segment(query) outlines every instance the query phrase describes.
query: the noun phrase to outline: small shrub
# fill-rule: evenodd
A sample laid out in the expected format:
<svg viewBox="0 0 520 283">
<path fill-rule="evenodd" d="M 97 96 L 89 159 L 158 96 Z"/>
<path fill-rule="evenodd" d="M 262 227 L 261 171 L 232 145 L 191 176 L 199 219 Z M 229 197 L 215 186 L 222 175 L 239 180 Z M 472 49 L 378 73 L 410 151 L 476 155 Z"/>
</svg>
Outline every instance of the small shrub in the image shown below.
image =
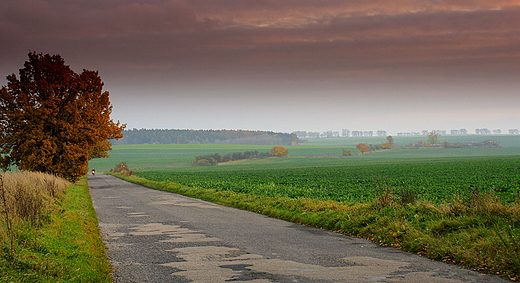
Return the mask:
<svg viewBox="0 0 520 283">
<path fill-rule="evenodd" d="M 288 150 L 283 147 L 277 146 L 276 146 L 271 149 L 271 154 L 274 156 L 279 157 L 283 157 L 288 155 L 289 154 Z"/>
<path fill-rule="evenodd" d="M 122 163 L 118 163 L 113 169 L 109 170 L 110 173 L 117 173 L 126 176 L 134 176 L 134 172 L 128 168 L 126 162 L 120 162 Z"/>
<path fill-rule="evenodd" d="M 402 187 L 399 193 L 402 205 L 412 205 L 416 203 L 417 199 L 417 194 L 412 190 L 414 189 Z"/>
<path fill-rule="evenodd" d="M 191 165 L 194 166 L 213 166 L 218 165 L 218 161 L 213 158 L 198 158 L 198 156 L 196 156 L 196 158 L 192 163 Z"/>
<path fill-rule="evenodd" d="M 396 203 L 396 197 L 392 188 L 387 182 L 381 182 L 380 180 L 376 179 L 376 195 L 375 204 L 378 206 L 383 208 L 395 205 Z"/>
<path fill-rule="evenodd" d="M 356 145 L 356 148 L 362 153 L 368 152 L 370 148 L 366 144 L 362 143 L 358 143 L 360 144 Z"/>
</svg>

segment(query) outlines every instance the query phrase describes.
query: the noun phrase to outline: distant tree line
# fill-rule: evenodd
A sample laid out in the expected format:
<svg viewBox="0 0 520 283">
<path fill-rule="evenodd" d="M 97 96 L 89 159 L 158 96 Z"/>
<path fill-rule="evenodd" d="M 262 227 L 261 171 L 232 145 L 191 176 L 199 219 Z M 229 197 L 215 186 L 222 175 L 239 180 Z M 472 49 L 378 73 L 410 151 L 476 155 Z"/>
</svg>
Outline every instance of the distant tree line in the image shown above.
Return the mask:
<svg viewBox="0 0 520 283">
<path fill-rule="evenodd" d="M 264 131 L 228 130 L 196 130 L 164 129 L 132 129 L 123 131 L 124 138 L 117 140 L 111 141 L 115 145 L 140 144 L 232 144 L 255 145 L 291 145 L 300 142 L 297 136 L 293 134 Z"/>
<path fill-rule="evenodd" d="M 478 147 L 500 147 L 500 146 L 499 142 L 491 140 L 487 140 L 487 141 L 480 142 L 462 143 L 454 143 L 444 142 L 441 147 L 448 148 L 453 148 Z"/>
<path fill-rule="evenodd" d="M 223 155 L 216 153 L 208 155 L 195 155 L 195 159 L 192 163 L 192 166 L 211 166 L 216 165 L 219 163 L 242 160 L 260 158 L 266 158 L 274 156 L 269 152 L 264 152 L 260 153 L 259 151 L 255 150 L 256 151 L 237 152 L 229 154 Z"/>
<path fill-rule="evenodd" d="M 389 142 L 385 142 L 387 143 L 375 144 L 377 145 L 370 144 L 368 145 L 364 143 L 360 143 L 355 147 L 362 153 L 374 151 L 391 149 L 393 148 L 393 144 Z M 341 155 L 346 156 L 352 155 L 352 151 L 343 151 Z"/>
<path fill-rule="evenodd" d="M 252 159 L 266 158 L 273 157 L 282 157 L 288 155 L 288 150 L 284 148 L 279 146 L 274 146 L 270 152 L 259 152 L 258 150 L 252 151 L 240 152 L 236 152 L 229 154 L 223 155 L 216 153 L 208 155 L 196 155 L 195 159 L 192 163 L 192 166 L 211 166 L 218 165 L 218 163 L 222 163 L 232 161 Z"/>
<path fill-rule="evenodd" d="M 298 131 L 293 132 L 298 138 L 303 139 L 335 138 L 346 137 L 351 137 L 355 138 L 364 137 L 373 137 L 375 132 L 371 131 L 351 131 L 347 129 L 343 129 L 341 133 L 336 131 L 327 131 L 322 133 L 318 132 L 314 132 Z M 445 130 L 431 130 L 433 131 L 424 130 L 420 132 L 401 132 L 397 133 L 397 136 L 427 136 L 431 132 L 437 133 L 442 136 L 449 134 L 454 135 L 465 135 L 469 134 L 467 129 L 452 129 L 449 133 Z M 492 131 L 483 127 L 482 129 L 475 129 L 475 134 L 484 135 L 499 135 L 503 133 L 499 128 Z M 379 137 L 383 137 L 387 135 L 387 131 L 383 130 L 378 130 L 375 134 Z M 520 131 L 517 129 L 509 129 L 508 133 L 512 135 L 516 135 L 520 134 Z"/>
<path fill-rule="evenodd" d="M 435 147 L 440 148 L 438 147 L 447 148 L 468 148 L 491 147 L 500 147 L 500 145 L 498 141 L 488 140 L 481 142 L 471 142 L 463 143 L 457 142 L 449 143 L 451 142 L 446 142 L 431 144 L 432 143 L 422 141 L 410 143 L 407 148 L 420 148 Z"/>
</svg>

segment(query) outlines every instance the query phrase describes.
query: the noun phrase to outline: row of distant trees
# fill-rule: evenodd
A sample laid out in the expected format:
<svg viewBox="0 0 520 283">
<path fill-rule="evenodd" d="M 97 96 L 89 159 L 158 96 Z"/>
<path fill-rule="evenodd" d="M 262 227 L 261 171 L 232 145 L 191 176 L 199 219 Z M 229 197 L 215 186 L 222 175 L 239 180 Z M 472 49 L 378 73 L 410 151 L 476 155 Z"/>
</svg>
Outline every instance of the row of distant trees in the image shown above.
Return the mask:
<svg viewBox="0 0 520 283">
<path fill-rule="evenodd" d="M 456 142 L 452 143 L 448 142 L 442 142 L 440 139 L 440 134 L 436 132 L 429 132 L 427 135 L 427 142 L 421 141 L 411 143 L 406 147 L 411 148 L 436 147 L 450 148 L 485 147 L 500 147 L 499 142 L 491 140 L 487 140 L 482 142 L 468 142 L 464 143 Z M 363 153 L 380 150 L 385 150 L 394 148 L 393 137 L 391 136 L 387 136 L 387 142 L 375 145 L 371 144 L 360 143 L 355 146 L 361 153 Z M 352 150 L 342 150 L 342 156 L 348 156 L 352 155 Z"/>
<path fill-rule="evenodd" d="M 327 131 L 322 133 L 318 132 L 295 131 L 291 134 L 295 134 L 299 139 L 311 139 L 328 138 L 351 137 L 370 137 L 374 136 L 374 131 L 351 131 L 347 129 L 343 129 L 341 133 L 336 131 Z M 383 137 L 387 136 L 387 132 L 383 130 L 378 130 L 375 134 L 376 136 Z"/>
<path fill-rule="evenodd" d="M 283 147 L 276 146 L 271 149 L 271 152 L 260 152 L 257 150 L 253 151 L 239 152 L 235 152 L 230 154 L 222 155 L 217 153 L 208 155 L 196 155 L 195 159 L 192 163 L 192 166 L 211 166 L 218 165 L 218 163 L 222 163 L 226 162 L 242 160 L 263 158 L 276 157 L 283 157 L 288 155 L 288 150 Z"/>
<path fill-rule="evenodd" d="M 452 129 L 449 133 L 445 130 L 436 130 L 430 131 L 424 130 L 420 132 L 403 132 L 396 134 L 399 136 L 426 136 L 431 132 L 437 133 L 442 136 L 449 135 L 447 134 L 454 135 L 467 135 L 468 131 L 465 129 Z M 486 128 L 481 128 L 483 129 L 475 129 L 475 134 L 482 135 L 498 135 L 503 134 L 502 130 L 498 129 L 492 130 L 492 131 Z M 520 133 L 519 129 L 509 129 L 508 134 L 512 135 L 516 135 L 520 134 Z"/>
<path fill-rule="evenodd" d="M 257 145 L 292 145 L 298 143 L 299 139 L 295 134 L 280 133 L 265 131 L 228 130 L 215 130 L 161 129 L 132 129 L 123 131 L 124 137 L 119 140 L 112 141 L 114 145 L 137 144 L 234 144 Z"/>
<path fill-rule="evenodd" d="M 368 145 L 364 143 L 360 143 L 356 145 L 356 148 L 362 153 L 368 152 L 371 151 L 384 150 L 393 148 L 393 144 L 389 142 L 385 142 L 387 143 L 375 144 L 377 145 L 370 144 Z M 351 155 L 351 152 L 347 151 L 343 151 L 342 154 L 343 155 Z"/>
<path fill-rule="evenodd" d="M 298 131 L 291 133 L 295 135 L 300 139 L 311 139 L 328 138 L 351 137 L 372 137 L 374 136 L 383 137 L 387 136 L 387 131 L 379 130 L 374 133 L 374 131 L 351 131 L 347 129 L 343 129 L 341 132 L 337 131 L 316 132 Z M 397 133 L 397 136 L 427 136 L 431 132 L 437 133 L 440 135 L 467 135 L 468 133 L 467 129 L 453 129 L 449 131 L 443 130 L 431 130 L 433 131 L 424 130 L 420 132 L 401 132 Z M 498 135 L 503 133 L 501 129 L 490 130 L 486 128 L 480 129 L 475 129 L 475 134 L 484 135 Z M 520 129 L 509 129 L 507 134 L 514 135 L 520 135 Z"/>
</svg>

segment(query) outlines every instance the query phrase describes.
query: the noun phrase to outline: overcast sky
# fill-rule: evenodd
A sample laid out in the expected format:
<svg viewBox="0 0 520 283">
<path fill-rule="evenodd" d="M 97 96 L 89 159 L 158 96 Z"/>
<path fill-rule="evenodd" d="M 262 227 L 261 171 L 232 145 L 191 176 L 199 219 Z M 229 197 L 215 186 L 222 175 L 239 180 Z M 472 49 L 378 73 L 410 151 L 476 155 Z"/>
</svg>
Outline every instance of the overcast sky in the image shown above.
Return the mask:
<svg viewBox="0 0 520 283">
<path fill-rule="evenodd" d="M 209 129 L 241 129 L 289 132 L 296 131 L 386 130 L 390 134 L 412 131 L 466 129 L 473 134 L 476 128 L 501 129 L 503 133 L 520 128 L 520 1 L 515 0 L 163 0 L 2 0 L 0 7 L 0 85 L 6 85 L 5 76 L 19 71 L 31 51 L 61 55 L 77 73 L 83 69 L 98 70 L 114 106 L 112 118 L 128 124 L 128 128 Z"/>
</svg>

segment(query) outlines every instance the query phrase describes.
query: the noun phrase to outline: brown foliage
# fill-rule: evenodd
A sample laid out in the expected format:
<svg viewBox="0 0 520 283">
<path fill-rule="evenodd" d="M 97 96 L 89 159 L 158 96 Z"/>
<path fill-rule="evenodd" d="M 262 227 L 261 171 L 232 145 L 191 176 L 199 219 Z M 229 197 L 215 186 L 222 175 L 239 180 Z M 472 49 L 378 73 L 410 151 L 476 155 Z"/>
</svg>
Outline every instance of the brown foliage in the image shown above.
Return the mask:
<svg viewBox="0 0 520 283">
<path fill-rule="evenodd" d="M 271 153 L 273 156 L 280 157 L 287 156 L 289 152 L 288 151 L 288 150 L 283 147 L 277 146 L 276 146 L 271 149 Z"/>
<path fill-rule="evenodd" d="M 118 164 L 112 169 L 108 171 L 111 173 L 117 173 L 126 176 L 134 176 L 134 172 L 127 166 L 126 162 L 122 162 Z"/>
<path fill-rule="evenodd" d="M 358 143 L 360 144 L 356 145 L 356 148 L 362 152 L 363 153 L 367 152 L 369 151 L 369 147 L 366 144 L 362 143 Z"/>
<path fill-rule="evenodd" d="M 106 139 L 122 138 L 121 132 L 126 127 L 109 119 L 112 109 L 108 92 L 102 91 L 103 83 L 97 71 L 84 70 L 78 75 L 64 62 L 60 55 L 38 54 L 33 52 L 28 54 L 29 60 L 19 72 L 19 78 L 14 74 L 7 76 L 8 84 L 0 89 L 0 160 L 0 168 L 7 170 L 12 164 L 23 170 L 52 173 L 73 181 L 88 172 L 88 160 L 100 157 L 107 157 L 107 151 L 111 149 L 111 144 Z"/>
<path fill-rule="evenodd" d="M 393 144 L 389 142 L 385 142 L 387 143 L 383 143 L 379 145 L 382 149 L 391 149 L 393 148 Z"/>
</svg>

